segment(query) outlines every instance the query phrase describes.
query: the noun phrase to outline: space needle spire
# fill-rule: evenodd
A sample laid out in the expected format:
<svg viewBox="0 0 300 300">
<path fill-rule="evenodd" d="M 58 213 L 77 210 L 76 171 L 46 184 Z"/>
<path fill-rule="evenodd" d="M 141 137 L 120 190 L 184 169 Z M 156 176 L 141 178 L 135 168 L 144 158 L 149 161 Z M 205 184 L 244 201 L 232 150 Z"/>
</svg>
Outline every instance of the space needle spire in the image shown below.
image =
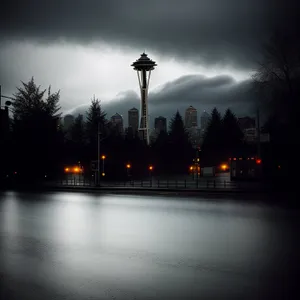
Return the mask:
<svg viewBox="0 0 300 300">
<path fill-rule="evenodd" d="M 148 91 L 151 73 L 151 72 L 157 64 L 149 58 L 144 51 L 139 59 L 134 62 L 131 66 L 137 71 L 138 80 L 141 94 L 141 104 L 140 123 L 139 130 L 140 136 L 149 146 L 149 121 L 148 116 L 149 118 L 148 111 Z"/>
</svg>

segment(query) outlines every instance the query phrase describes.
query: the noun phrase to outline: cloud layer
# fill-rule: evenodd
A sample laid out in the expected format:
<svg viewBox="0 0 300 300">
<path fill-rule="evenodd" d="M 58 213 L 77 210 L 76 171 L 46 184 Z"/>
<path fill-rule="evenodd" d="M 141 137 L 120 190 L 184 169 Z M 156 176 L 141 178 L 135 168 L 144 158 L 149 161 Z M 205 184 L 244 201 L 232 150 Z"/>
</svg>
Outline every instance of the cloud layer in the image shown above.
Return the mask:
<svg viewBox="0 0 300 300">
<path fill-rule="evenodd" d="M 211 111 L 216 105 L 221 112 L 229 107 L 238 115 L 242 116 L 247 115 L 253 115 L 255 103 L 250 90 L 250 81 L 236 82 L 231 76 L 219 76 L 208 78 L 204 76 L 194 75 L 182 76 L 176 80 L 167 83 L 160 87 L 160 89 L 152 92 L 149 96 L 149 110 L 151 127 L 153 126 L 154 118 L 161 115 L 167 117 L 169 121 L 178 109 L 183 115 L 186 108 L 191 105 L 198 109 L 200 115 L 204 110 Z M 117 112 L 123 115 L 125 125 L 128 121 L 128 110 L 133 107 L 140 109 L 139 95 L 133 91 L 126 91 L 121 93 L 114 99 L 108 103 L 103 103 L 103 108 L 107 113 L 107 117 L 110 117 Z M 79 113 L 84 114 L 88 108 L 89 104 L 85 104 L 68 112 L 76 115 Z"/>
<path fill-rule="evenodd" d="M 187 59 L 199 62 L 204 65 L 230 65 L 236 68 L 252 68 L 255 61 L 258 57 L 260 43 L 269 35 L 269 31 L 279 26 L 288 26 L 295 28 L 297 10 L 296 1 L 268 0 L 255 1 L 251 0 L 228 0 L 224 1 L 214 0 L 154 0 L 150 1 L 130 0 L 104 0 L 100 1 L 90 0 L 55 0 L 51 1 L 29 0 L 13 0 L 6 3 L 0 19 L 0 36 L 3 41 L 31 39 L 46 43 L 64 39 L 71 42 L 84 44 L 95 41 L 105 41 L 120 47 L 138 48 L 140 53 L 144 48 L 153 50 L 182 59 Z"/>
</svg>

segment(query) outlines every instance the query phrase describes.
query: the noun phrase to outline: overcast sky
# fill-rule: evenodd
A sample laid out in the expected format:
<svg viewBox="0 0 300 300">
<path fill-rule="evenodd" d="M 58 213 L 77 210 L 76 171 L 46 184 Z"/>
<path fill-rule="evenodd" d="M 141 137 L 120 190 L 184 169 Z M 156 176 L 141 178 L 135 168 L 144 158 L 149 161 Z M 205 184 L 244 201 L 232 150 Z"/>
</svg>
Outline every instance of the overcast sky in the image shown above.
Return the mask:
<svg viewBox="0 0 300 300">
<path fill-rule="evenodd" d="M 246 92 L 250 77 L 253 72 L 260 57 L 260 44 L 269 37 L 271 31 L 279 27 L 295 27 L 296 1 L 246 0 L 160 0 L 143 1 L 139 0 L 81 0 L 61 0 L 43 1 L 37 0 L 8 1 L 1 9 L 0 28 L 0 82 L 3 94 L 10 95 L 15 92 L 15 87 L 20 85 L 20 80 L 27 81 L 34 75 L 37 84 L 46 88 L 50 83 L 55 91 L 61 89 L 61 104 L 63 112 L 83 110 L 94 95 L 102 100 L 103 105 L 109 113 L 119 112 L 123 114 L 133 106 L 139 108 L 137 75 L 129 65 L 137 59 L 144 50 L 158 65 L 151 78 L 150 89 L 150 115 L 154 117 L 159 114 L 171 115 L 177 109 L 182 110 L 189 105 L 193 105 L 200 110 L 210 110 L 214 105 L 224 109 L 229 105 L 240 114 L 245 114 L 251 110 L 252 96 Z"/>
</svg>

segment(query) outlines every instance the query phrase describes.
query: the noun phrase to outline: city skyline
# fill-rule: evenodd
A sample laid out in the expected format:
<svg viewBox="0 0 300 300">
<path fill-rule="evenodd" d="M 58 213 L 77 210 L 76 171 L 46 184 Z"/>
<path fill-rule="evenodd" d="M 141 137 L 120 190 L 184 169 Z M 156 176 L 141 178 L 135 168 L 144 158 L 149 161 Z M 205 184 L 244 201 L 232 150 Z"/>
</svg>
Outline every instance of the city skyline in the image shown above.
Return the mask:
<svg viewBox="0 0 300 300">
<path fill-rule="evenodd" d="M 209 123 L 210 113 L 205 110 L 199 110 L 189 105 L 181 114 L 184 124 L 187 129 L 201 129 L 202 131 L 206 129 Z M 139 113 L 140 113 L 139 109 L 133 107 L 127 110 L 127 119 L 125 118 L 126 114 L 121 114 L 117 112 L 110 114 L 106 115 L 108 121 L 115 124 L 115 118 L 119 119 L 122 124 L 122 132 L 125 133 L 125 129 L 131 128 L 132 132 L 137 132 L 139 128 Z M 158 129 L 157 134 L 162 130 L 168 132 L 168 127 L 170 120 L 175 116 L 156 115 L 155 117 L 151 117 L 148 119 L 152 120 L 149 127 L 150 130 L 154 130 Z M 255 117 L 250 117 L 249 115 L 245 115 L 241 116 L 237 115 L 239 122 L 241 122 L 241 126 L 247 128 L 255 128 Z M 63 124 L 66 129 L 70 128 L 76 117 L 80 114 L 85 119 L 87 111 L 86 113 L 78 113 L 78 115 L 66 114 L 62 116 Z M 188 126 L 191 124 L 187 124 L 186 114 L 191 108 L 196 111 L 196 118 L 197 126 Z M 64 123 L 67 122 L 67 125 Z"/>
</svg>

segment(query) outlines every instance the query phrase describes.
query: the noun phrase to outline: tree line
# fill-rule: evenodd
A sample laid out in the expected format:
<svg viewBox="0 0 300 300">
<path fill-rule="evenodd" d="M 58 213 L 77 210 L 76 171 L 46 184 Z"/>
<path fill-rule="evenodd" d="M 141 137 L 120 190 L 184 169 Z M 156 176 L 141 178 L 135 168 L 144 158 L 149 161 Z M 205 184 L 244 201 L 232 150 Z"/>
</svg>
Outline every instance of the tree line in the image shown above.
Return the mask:
<svg viewBox="0 0 300 300">
<path fill-rule="evenodd" d="M 118 129 L 108 121 L 99 99 L 93 97 L 85 117 L 81 115 L 76 116 L 73 125 L 65 131 L 61 119 L 61 115 L 59 102 L 60 98 L 60 92 L 51 93 L 51 87 L 42 91 L 33 78 L 27 83 L 22 82 L 22 86 L 17 89 L 12 106 L 11 130 L 6 144 L 5 165 L 6 174 L 16 173 L 26 179 L 36 179 L 56 177 L 62 174 L 65 166 L 81 163 L 87 175 L 91 170 L 91 161 L 98 160 L 98 136 L 100 132 L 100 156 L 105 155 L 106 170 L 107 178 L 123 178 L 126 173 L 125 164 L 131 164 L 133 175 L 148 176 L 148 166 L 152 165 L 156 174 L 170 174 L 187 173 L 198 149 L 192 145 L 189 134 L 184 125 L 182 117 L 177 110 L 170 122 L 168 132 L 162 131 L 154 142 L 149 146 L 135 134 L 122 136 Z M 205 136 L 203 153 L 211 153 L 221 138 L 228 143 L 221 142 L 223 147 L 219 149 L 222 156 L 214 156 L 214 162 L 230 154 L 230 148 L 242 144 L 243 134 L 239 128 L 236 116 L 228 109 L 222 120 L 216 108 L 212 112 L 211 121 Z M 233 137 L 232 132 L 237 132 Z M 217 131 L 220 124 L 220 132 Z M 203 159 L 207 159 L 204 154 Z"/>
</svg>

